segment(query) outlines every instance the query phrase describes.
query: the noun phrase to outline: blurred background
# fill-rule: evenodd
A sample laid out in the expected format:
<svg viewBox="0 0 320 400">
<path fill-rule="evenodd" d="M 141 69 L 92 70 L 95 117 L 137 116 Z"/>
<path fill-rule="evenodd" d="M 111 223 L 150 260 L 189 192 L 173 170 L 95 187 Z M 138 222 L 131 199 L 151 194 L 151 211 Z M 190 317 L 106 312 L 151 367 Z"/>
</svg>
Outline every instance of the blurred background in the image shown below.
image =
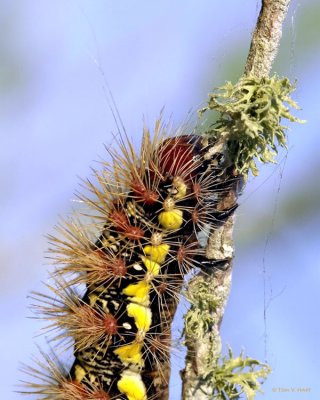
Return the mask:
<svg viewBox="0 0 320 400">
<path fill-rule="evenodd" d="M 72 0 L 0 0 L 0 77 L 1 227 L 0 311 L 1 315 L 0 346 L 1 399 L 14 400 L 22 397 L 14 392 L 17 381 L 24 378 L 19 371 L 21 362 L 30 363 L 31 354 L 37 354 L 36 341 L 46 348 L 45 339 L 35 337 L 40 326 L 38 322 L 28 318 L 30 301 L 27 297 L 31 290 L 41 290 L 47 278 L 45 252 L 48 246 L 44 234 L 52 233 L 59 215 L 69 215 L 79 184 L 79 177 L 91 177 L 90 167 L 97 167 L 96 160 L 107 157 L 103 144 L 109 146 L 117 130 L 108 105 L 107 80 L 114 96 L 128 134 L 138 148 L 142 132 L 143 117 L 151 127 L 163 106 L 166 119 L 171 117 L 175 126 L 182 124 L 190 113 L 203 106 L 211 89 L 229 80 L 235 82 L 243 71 L 252 33 L 260 8 L 260 0 L 227 0 L 223 2 L 186 0 L 150 2 L 146 1 Z M 318 0 L 293 1 L 285 23 L 280 51 L 273 70 L 292 79 L 298 79 L 297 89 L 293 96 L 303 109 L 295 115 L 308 121 L 306 125 L 290 125 L 288 151 L 280 152 L 277 165 L 262 167 L 258 178 L 249 180 L 240 202 L 235 230 L 236 254 L 234 265 L 233 286 L 222 327 L 223 342 L 231 346 L 236 355 L 243 349 L 246 354 L 271 364 L 273 371 L 257 398 L 271 400 L 292 399 L 315 400 L 320 398 L 319 376 L 320 368 L 319 324 L 320 242 L 319 134 L 320 4 Z M 173 359 L 171 399 L 180 399 L 179 369 L 183 367 L 183 352 Z M 278 388 L 308 388 L 308 393 L 278 393 Z M 178 321 L 175 329 L 182 329 Z"/>
</svg>

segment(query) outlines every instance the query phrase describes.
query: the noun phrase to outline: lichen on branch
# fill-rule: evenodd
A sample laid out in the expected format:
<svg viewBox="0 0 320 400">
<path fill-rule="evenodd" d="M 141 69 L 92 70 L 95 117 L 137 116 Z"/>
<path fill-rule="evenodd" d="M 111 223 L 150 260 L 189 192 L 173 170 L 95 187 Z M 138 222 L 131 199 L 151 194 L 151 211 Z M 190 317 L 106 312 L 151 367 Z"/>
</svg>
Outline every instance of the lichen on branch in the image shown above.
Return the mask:
<svg viewBox="0 0 320 400">
<path fill-rule="evenodd" d="M 234 165 L 240 174 L 247 175 L 250 169 L 254 176 L 258 174 L 257 160 L 263 163 L 275 162 L 275 157 L 279 147 L 286 147 L 286 132 L 287 126 L 281 125 L 281 119 L 286 119 L 292 122 L 304 122 L 291 114 L 289 107 L 299 109 L 298 104 L 289 96 L 295 89 L 295 85 L 291 84 L 288 78 L 279 79 L 276 75 L 270 78 L 265 77 L 257 78 L 250 76 L 244 76 L 235 84 L 228 82 L 223 86 L 216 89 L 213 93 L 209 94 L 208 106 L 199 111 L 200 115 L 208 111 L 213 110 L 219 113 L 218 120 L 207 130 L 206 134 L 213 137 L 218 141 L 224 141 L 230 163 Z"/>
<path fill-rule="evenodd" d="M 274 162 L 278 147 L 286 147 L 286 128 L 280 120 L 286 119 L 292 122 L 303 122 L 291 114 L 290 108 L 298 109 L 297 104 L 291 99 L 290 94 L 295 88 L 287 78 L 268 77 L 279 46 L 282 30 L 282 24 L 287 13 L 290 0 L 263 0 L 258 20 L 254 31 L 244 74 L 236 84 L 227 83 L 210 94 L 208 106 L 199 111 L 200 115 L 216 112 L 218 120 L 205 132 L 215 143 L 214 150 L 223 155 L 222 161 L 227 169 L 232 171 L 233 176 L 247 178 L 250 170 L 254 175 L 258 174 L 257 162 L 267 163 Z M 185 315 L 185 341 L 187 349 L 186 365 L 182 373 L 183 386 L 182 393 L 182 400 L 237 400 L 245 396 L 247 400 L 253 400 L 260 389 L 260 384 L 271 371 L 268 366 L 252 358 L 234 357 L 230 349 L 228 357 L 221 357 L 221 348 L 220 327 L 230 289 L 231 280 L 233 247 L 232 236 L 234 218 L 231 216 L 222 227 L 211 231 L 206 252 L 208 259 L 225 262 L 224 268 L 216 271 L 205 277 L 202 271 L 192 278 L 187 291 L 187 297 L 191 303 L 189 312 Z M 233 198 L 235 204 L 240 188 L 233 188 L 226 200 Z M 204 279 L 208 286 L 201 286 Z M 197 292 L 192 288 L 202 288 Z M 231 250 L 224 254 L 231 245 Z"/>
<path fill-rule="evenodd" d="M 236 358 L 229 347 L 228 356 L 221 357 L 221 340 L 218 327 L 219 327 L 229 293 L 231 281 L 231 273 L 230 268 L 228 273 L 221 272 L 211 275 L 202 274 L 189 282 L 187 298 L 192 305 L 185 316 L 185 334 L 190 354 L 197 355 L 196 359 L 190 360 L 197 373 L 197 385 L 189 388 L 186 398 L 223 400 L 237 400 L 244 394 L 247 400 L 254 400 L 257 392 L 261 392 L 261 385 L 272 370 L 269 366 L 249 357 L 244 357 L 242 353 Z M 183 372 L 191 380 L 193 377 L 189 367 Z M 224 285 L 220 284 L 222 278 Z"/>
<path fill-rule="evenodd" d="M 229 355 L 223 357 L 221 363 L 213 370 L 211 374 L 206 377 L 206 382 L 212 381 L 213 394 L 215 400 L 232 400 L 239 399 L 240 394 L 245 394 L 247 400 L 254 400 L 257 392 L 261 392 L 261 384 L 271 371 L 269 366 L 249 357 L 244 358 L 242 352 L 238 357 L 234 357 L 230 348 L 229 351 Z"/>
</svg>

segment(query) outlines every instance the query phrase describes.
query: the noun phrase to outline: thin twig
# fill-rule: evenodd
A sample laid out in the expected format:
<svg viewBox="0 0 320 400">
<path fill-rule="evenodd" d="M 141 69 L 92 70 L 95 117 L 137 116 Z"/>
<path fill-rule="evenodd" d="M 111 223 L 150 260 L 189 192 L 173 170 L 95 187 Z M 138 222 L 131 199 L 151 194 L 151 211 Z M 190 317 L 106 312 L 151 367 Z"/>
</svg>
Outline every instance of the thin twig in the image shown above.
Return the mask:
<svg viewBox="0 0 320 400">
<path fill-rule="evenodd" d="M 207 281 L 208 295 L 216 306 L 214 310 L 207 310 L 211 317 L 211 326 L 198 324 L 197 331 L 192 332 L 186 327 L 186 340 L 187 352 L 185 369 L 181 373 L 183 382 L 182 395 L 182 400 L 211 400 L 213 390 L 206 381 L 206 373 L 212 370 L 220 355 L 221 349 L 220 326 L 224 313 L 225 305 L 230 292 L 233 248 L 232 235 L 235 218 L 231 216 L 221 228 L 212 231 L 207 249 L 207 256 L 210 260 L 225 260 L 225 268 L 208 276 L 201 272 L 190 281 L 187 295 L 191 303 L 191 307 L 186 317 L 186 326 L 189 320 L 196 311 L 197 301 L 194 288 L 203 287 L 203 283 Z M 278 50 L 282 32 L 282 24 L 288 10 L 290 0 L 263 0 L 260 13 L 253 36 L 247 61 L 244 75 L 249 75 L 259 78 L 269 75 L 274 60 Z M 235 191 L 230 195 L 231 204 L 236 202 L 237 192 Z"/>
<path fill-rule="evenodd" d="M 258 78 L 269 75 L 272 65 L 277 53 L 282 33 L 282 25 L 288 10 L 289 5 L 291 0 L 263 0 L 262 6 L 255 30 L 253 35 L 249 53 L 245 68 L 245 75 L 252 75 Z"/>
</svg>

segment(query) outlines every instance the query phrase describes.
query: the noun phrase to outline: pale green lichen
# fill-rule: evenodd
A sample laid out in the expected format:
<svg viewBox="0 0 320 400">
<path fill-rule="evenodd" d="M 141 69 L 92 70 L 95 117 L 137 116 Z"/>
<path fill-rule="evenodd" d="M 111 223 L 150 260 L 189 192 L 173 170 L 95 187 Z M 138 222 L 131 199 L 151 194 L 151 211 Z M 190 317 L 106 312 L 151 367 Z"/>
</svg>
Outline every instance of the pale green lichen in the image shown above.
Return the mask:
<svg viewBox="0 0 320 400">
<path fill-rule="evenodd" d="M 216 323 L 216 314 L 215 310 L 222 305 L 225 299 L 218 297 L 217 291 L 213 291 L 210 282 L 203 281 L 201 282 L 197 282 L 197 286 L 193 285 L 189 283 L 188 291 L 185 294 L 186 299 L 190 302 L 191 306 L 189 311 L 185 315 L 185 332 L 188 337 L 199 338 L 199 335 L 204 332 L 208 332 L 213 324 Z"/>
<path fill-rule="evenodd" d="M 250 169 L 255 176 L 259 173 L 255 160 L 265 163 L 275 162 L 274 158 L 278 151 L 277 146 L 286 147 L 286 132 L 287 127 L 280 124 L 281 117 L 293 122 L 304 122 L 290 114 L 289 107 L 299 108 L 297 104 L 290 98 L 290 94 L 295 88 L 287 78 L 280 79 L 276 76 L 259 79 L 250 76 L 241 78 L 239 82 L 234 85 L 228 82 L 210 95 L 208 106 L 199 111 L 200 115 L 209 110 L 214 110 L 219 113 L 218 121 L 205 133 L 218 141 L 222 141 L 226 144 L 227 154 L 230 162 L 235 165 L 238 172 L 246 176 Z"/>
<path fill-rule="evenodd" d="M 199 389 L 203 398 L 217 400 L 237 400 L 244 397 L 248 400 L 254 400 L 257 392 L 261 391 L 261 384 L 271 371 L 269 366 L 249 357 L 244 358 L 242 352 L 238 357 L 234 357 L 230 348 L 228 356 L 221 357 L 221 340 L 219 332 L 219 327 L 230 286 L 230 282 L 227 278 L 223 286 L 215 276 L 201 276 L 190 281 L 186 296 L 191 305 L 185 316 L 185 326 L 184 330 L 189 350 L 197 356 L 192 365 L 197 371 L 197 382 L 192 395 L 199 395 Z"/>
<path fill-rule="evenodd" d="M 228 356 L 224 356 L 219 364 L 204 376 L 202 378 L 206 383 L 207 386 L 209 381 L 213 390 L 212 395 L 214 400 L 231 400 L 239 399 L 242 394 L 245 394 L 247 400 L 254 400 L 257 392 L 261 392 L 261 384 L 264 379 L 266 379 L 271 370 L 269 366 L 249 357 L 244 358 L 242 352 L 238 357 L 234 357 L 230 348 Z"/>
</svg>

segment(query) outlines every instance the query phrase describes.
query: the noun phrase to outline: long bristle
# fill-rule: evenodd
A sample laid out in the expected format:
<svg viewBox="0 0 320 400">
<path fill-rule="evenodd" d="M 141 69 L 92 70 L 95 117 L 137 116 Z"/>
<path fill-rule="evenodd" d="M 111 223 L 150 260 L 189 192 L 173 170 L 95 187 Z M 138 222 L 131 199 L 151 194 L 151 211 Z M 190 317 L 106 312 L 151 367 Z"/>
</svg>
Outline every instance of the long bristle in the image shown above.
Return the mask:
<svg viewBox="0 0 320 400">
<path fill-rule="evenodd" d="M 218 227 L 226 216 L 231 214 L 237 205 L 224 206 L 224 198 L 237 182 L 237 178 L 220 165 L 221 155 L 205 153 L 211 148 L 201 137 L 190 134 L 168 136 L 169 127 L 158 120 L 152 133 L 145 127 L 140 150 L 137 154 L 126 133 L 116 139 L 118 150 L 108 149 L 110 161 L 101 163 L 101 171 L 93 170 L 94 179 L 81 181 L 86 194 L 76 194 L 82 205 L 78 214 L 61 222 L 56 229 L 57 233 L 49 236 L 50 254 L 54 267 L 51 273 L 51 283 L 46 286 L 51 294 L 33 293 L 35 317 L 47 321 L 43 331 L 61 352 L 73 347 L 75 360 L 68 373 L 59 367 L 47 356 L 39 366 L 48 368 L 45 374 L 36 368 L 28 371 L 29 376 L 40 379 L 40 383 L 26 382 L 27 392 L 39 395 L 41 399 L 90 400 L 110 400 L 114 399 L 135 400 L 161 399 L 163 389 L 168 383 L 170 369 L 171 323 L 178 305 L 185 278 L 194 268 L 207 268 L 208 264 L 201 236 L 207 237 L 211 229 Z"/>
</svg>

